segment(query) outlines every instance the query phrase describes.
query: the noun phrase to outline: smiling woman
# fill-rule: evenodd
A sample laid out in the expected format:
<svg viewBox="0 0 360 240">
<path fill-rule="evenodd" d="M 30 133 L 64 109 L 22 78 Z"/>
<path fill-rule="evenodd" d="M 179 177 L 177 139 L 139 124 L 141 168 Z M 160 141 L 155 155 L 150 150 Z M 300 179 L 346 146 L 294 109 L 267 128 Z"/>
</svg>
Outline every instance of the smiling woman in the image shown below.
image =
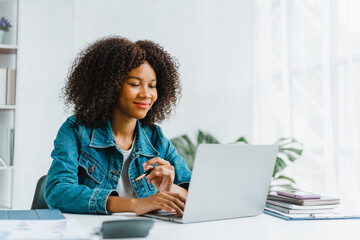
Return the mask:
<svg viewBox="0 0 360 240">
<path fill-rule="evenodd" d="M 160 46 L 150 41 L 132 42 L 122 37 L 113 37 L 99 40 L 80 53 L 72 66 L 63 92 L 66 105 L 74 108 L 74 116 L 69 117 L 61 127 L 55 140 L 52 154 L 53 162 L 49 170 L 46 184 L 45 197 L 48 205 L 66 212 L 89 213 L 132 212 L 141 214 L 160 209 L 182 215 L 187 194 L 187 186 L 192 173 L 183 159 L 155 123 L 159 122 L 169 116 L 180 94 L 180 86 L 176 61 Z M 137 176 L 151 170 L 146 178 L 136 181 Z"/>
<path fill-rule="evenodd" d="M 143 119 L 151 108 L 151 107 L 157 99 L 158 94 L 156 88 L 156 75 L 154 70 L 150 64 L 146 61 L 141 65 L 131 71 L 125 79 L 122 86 L 119 91 L 119 96 L 116 109 L 116 114 L 122 114 L 130 116 L 137 119 Z"/>
</svg>

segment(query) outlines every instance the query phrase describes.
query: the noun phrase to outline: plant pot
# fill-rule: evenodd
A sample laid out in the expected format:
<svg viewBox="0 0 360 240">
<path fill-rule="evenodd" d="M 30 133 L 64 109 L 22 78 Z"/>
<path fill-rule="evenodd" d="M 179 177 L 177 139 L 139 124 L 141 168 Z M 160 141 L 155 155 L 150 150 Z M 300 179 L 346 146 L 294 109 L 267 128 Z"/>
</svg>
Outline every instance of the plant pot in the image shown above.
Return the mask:
<svg viewBox="0 0 360 240">
<path fill-rule="evenodd" d="M 0 31 L 0 44 L 4 44 L 5 35 L 5 31 L 1 30 Z"/>
</svg>

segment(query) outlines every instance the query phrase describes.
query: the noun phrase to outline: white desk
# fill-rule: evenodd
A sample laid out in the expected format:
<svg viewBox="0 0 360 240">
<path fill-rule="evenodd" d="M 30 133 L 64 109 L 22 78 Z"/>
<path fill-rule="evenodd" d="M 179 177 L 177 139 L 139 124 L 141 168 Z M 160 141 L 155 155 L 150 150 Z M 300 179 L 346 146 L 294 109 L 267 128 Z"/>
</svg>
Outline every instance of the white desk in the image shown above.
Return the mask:
<svg viewBox="0 0 360 240">
<path fill-rule="evenodd" d="M 155 220 L 156 221 L 147 238 L 156 240 L 167 239 L 175 240 L 210 239 L 255 239 L 264 240 L 268 239 L 285 240 L 306 240 L 310 239 L 323 240 L 330 240 L 360 239 L 360 219 L 356 220 L 323 220 L 301 221 L 287 221 L 264 214 L 256 217 L 245 218 L 199 223 L 181 224 Z M 120 216 L 65 214 L 66 218 L 74 218 L 90 231 L 94 228 L 99 227 L 103 221 L 118 219 Z M 129 214 L 123 214 L 122 217 L 124 216 L 132 218 L 137 217 Z"/>
</svg>

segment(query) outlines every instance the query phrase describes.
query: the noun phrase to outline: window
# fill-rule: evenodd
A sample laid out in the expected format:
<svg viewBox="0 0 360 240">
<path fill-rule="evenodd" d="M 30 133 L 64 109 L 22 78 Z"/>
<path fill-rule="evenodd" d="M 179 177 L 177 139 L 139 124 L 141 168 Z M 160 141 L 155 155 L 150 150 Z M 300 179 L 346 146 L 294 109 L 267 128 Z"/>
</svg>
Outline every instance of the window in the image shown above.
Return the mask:
<svg viewBox="0 0 360 240">
<path fill-rule="evenodd" d="M 280 137 L 292 136 L 304 143 L 304 157 L 293 165 L 288 171 L 293 175 L 302 189 L 340 197 L 345 203 L 359 207 L 360 190 L 360 33 L 359 0 L 273 0 L 268 2 L 264 0 L 257 0 L 257 11 L 255 43 L 255 61 L 254 106 L 255 112 L 254 141 L 259 143 L 266 142 L 273 142 Z"/>
</svg>

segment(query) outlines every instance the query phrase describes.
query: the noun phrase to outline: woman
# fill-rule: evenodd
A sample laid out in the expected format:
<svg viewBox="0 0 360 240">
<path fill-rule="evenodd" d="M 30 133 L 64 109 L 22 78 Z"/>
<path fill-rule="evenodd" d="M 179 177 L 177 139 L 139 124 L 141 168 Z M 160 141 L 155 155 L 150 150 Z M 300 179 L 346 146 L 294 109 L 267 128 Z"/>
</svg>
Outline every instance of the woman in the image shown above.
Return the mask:
<svg viewBox="0 0 360 240">
<path fill-rule="evenodd" d="M 180 92 L 180 86 L 176 63 L 162 47 L 150 41 L 142 41 L 132 42 L 122 37 L 112 37 L 97 41 L 79 55 L 72 65 L 64 91 L 66 105 L 74 107 L 74 116 L 69 117 L 61 127 L 54 142 L 53 161 L 48 173 L 45 191 L 45 199 L 50 208 L 57 208 L 64 212 L 89 213 L 133 212 L 137 214 L 141 214 L 160 209 L 182 215 L 187 194 L 187 187 L 191 173 L 186 163 L 171 143 L 163 134 L 159 126 L 153 124 L 168 117 L 176 103 Z M 152 170 L 148 176 L 136 182 L 136 178 L 148 170 Z"/>
</svg>

